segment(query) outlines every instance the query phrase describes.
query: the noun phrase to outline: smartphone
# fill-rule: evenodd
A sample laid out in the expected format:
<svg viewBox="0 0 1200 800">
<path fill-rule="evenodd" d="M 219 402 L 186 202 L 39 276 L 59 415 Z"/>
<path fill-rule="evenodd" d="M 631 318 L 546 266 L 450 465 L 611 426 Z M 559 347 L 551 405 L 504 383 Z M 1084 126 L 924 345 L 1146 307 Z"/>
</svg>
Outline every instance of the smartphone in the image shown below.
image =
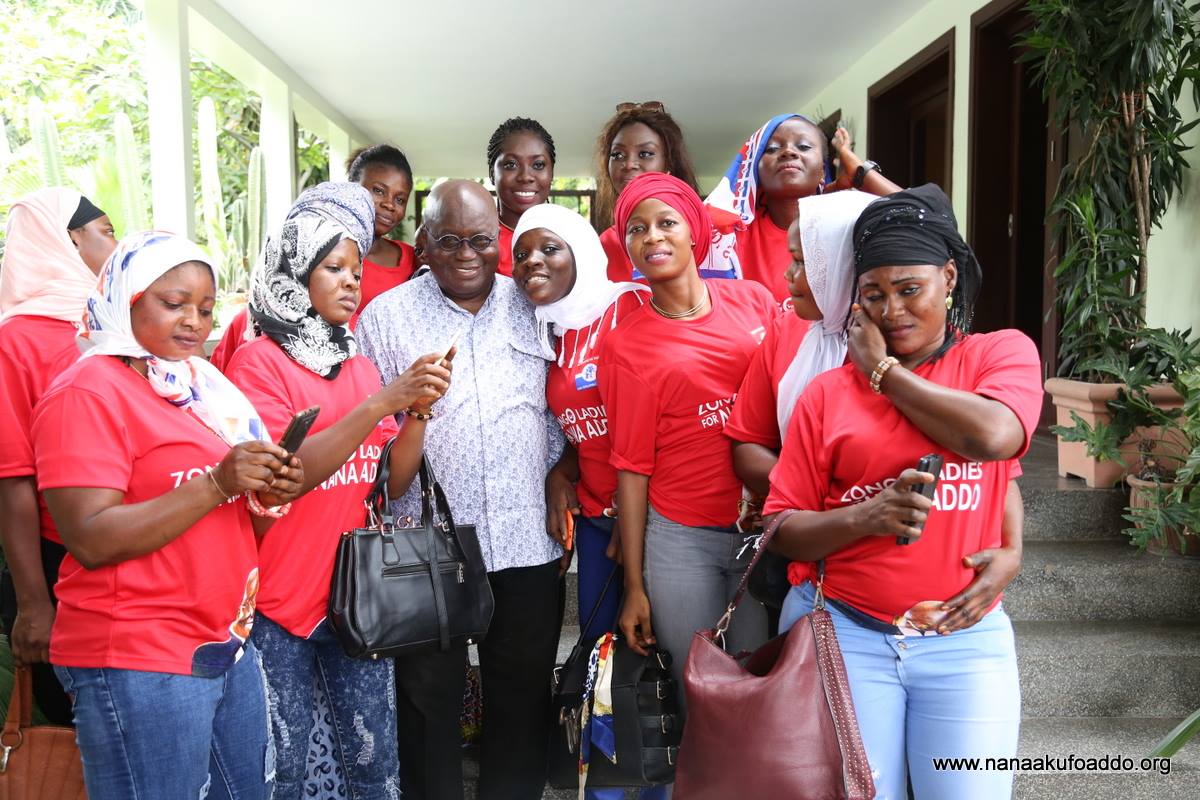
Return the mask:
<svg viewBox="0 0 1200 800">
<path fill-rule="evenodd" d="M 920 494 L 928 498 L 933 499 L 944 460 L 942 456 L 935 454 L 927 454 L 920 459 L 916 466 L 916 471 L 932 474 L 934 478 L 933 483 L 923 484 L 913 487 L 912 491 Z M 910 537 L 897 537 L 897 545 L 910 545 Z M 923 530 L 923 523 L 914 527 Z"/>
<path fill-rule="evenodd" d="M 444 364 L 451 351 L 457 343 L 461 337 L 463 332 L 461 329 L 459 332 L 455 334 L 448 345 L 447 345 L 437 363 L 440 366 Z"/>
<path fill-rule="evenodd" d="M 283 449 L 287 452 L 289 457 L 295 454 L 304 440 L 315 421 L 320 411 L 320 406 L 314 406 L 296 413 L 293 417 L 278 444 Z"/>
</svg>

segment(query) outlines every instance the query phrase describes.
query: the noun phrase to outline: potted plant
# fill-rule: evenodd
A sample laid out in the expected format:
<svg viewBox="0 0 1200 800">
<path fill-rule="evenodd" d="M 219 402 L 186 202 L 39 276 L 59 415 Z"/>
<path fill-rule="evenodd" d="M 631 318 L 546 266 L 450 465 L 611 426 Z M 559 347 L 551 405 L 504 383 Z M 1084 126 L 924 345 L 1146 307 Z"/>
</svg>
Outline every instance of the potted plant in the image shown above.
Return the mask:
<svg viewBox="0 0 1200 800">
<path fill-rule="evenodd" d="M 1139 548 L 1165 553 L 1172 552 L 1200 558 L 1200 421 L 1200 367 L 1193 367 L 1178 376 L 1174 384 L 1182 396 L 1184 405 L 1159 425 L 1159 437 L 1143 440 L 1138 472 L 1127 477 L 1131 490 L 1131 501 L 1125 517 L 1133 525 L 1124 530 Z M 1162 447 L 1166 453 L 1157 452 Z"/>
<path fill-rule="evenodd" d="M 1049 215 L 1064 253 L 1055 271 L 1058 313 L 1061 323 L 1058 376 L 1046 383 L 1058 410 L 1058 426 L 1065 426 L 1075 413 L 1095 426 L 1120 389 L 1115 383 L 1098 365 L 1121 360 L 1145 323 L 1148 237 L 1181 186 L 1188 166 L 1182 136 L 1197 123 L 1183 120 L 1178 103 L 1190 80 L 1194 99 L 1200 102 L 1200 48 L 1195 14 L 1188 0 L 1166 0 L 1154 4 L 1128 0 L 1031 0 L 1027 6 L 1035 24 L 1021 40 L 1046 97 L 1056 99 L 1054 125 L 1071 132 L 1071 159 L 1063 168 Z M 1116 460 L 1101 468 L 1085 462 L 1086 450 L 1076 442 L 1060 440 L 1059 473 L 1083 476 L 1090 486 L 1115 484 L 1123 471 Z"/>
</svg>

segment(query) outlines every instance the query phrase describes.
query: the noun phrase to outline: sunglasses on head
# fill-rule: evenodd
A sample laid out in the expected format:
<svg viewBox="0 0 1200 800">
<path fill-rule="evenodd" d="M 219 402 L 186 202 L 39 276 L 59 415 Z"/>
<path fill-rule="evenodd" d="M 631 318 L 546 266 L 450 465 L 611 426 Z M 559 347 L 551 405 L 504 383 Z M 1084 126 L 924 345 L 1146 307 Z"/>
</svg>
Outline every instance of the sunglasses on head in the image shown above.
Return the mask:
<svg viewBox="0 0 1200 800">
<path fill-rule="evenodd" d="M 665 112 L 665 107 L 662 101 L 647 101 L 638 103 L 632 102 L 625 102 L 617 104 L 615 108 L 618 113 L 622 113 L 635 110 L 644 110 L 661 112 Z"/>
</svg>

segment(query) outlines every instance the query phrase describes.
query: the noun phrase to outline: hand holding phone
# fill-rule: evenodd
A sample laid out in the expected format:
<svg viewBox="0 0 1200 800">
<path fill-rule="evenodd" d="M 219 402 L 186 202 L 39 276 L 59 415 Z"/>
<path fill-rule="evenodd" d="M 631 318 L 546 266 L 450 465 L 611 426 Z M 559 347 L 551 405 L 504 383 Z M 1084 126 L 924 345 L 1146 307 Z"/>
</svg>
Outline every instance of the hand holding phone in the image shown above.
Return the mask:
<svg viewBox="0 0 1200 800">
<path fill-rule="evenodd" d="M 303 442 L 315 421 L 320 411 L 320 406 L 314 406 L 296 413 L 293 417 L 278 444 L 283 449 L 287 452 L 289 457 L 295 454 Z"/>
<path fill-rule="evenodd" d="M 944 458 L 936 454 L 927 454 L 921 458 L 916 466 L 916 471 L 933 475 L 934 479 L 931 483 L 915 485 L 910 490 L 933 500 L 941 470 L 944 463 Z M 896 538 L 898 545 L 910 545 L 910 537 L 900 536 Z M 924 522 L 914 523 L 913 527 L 923 531 Z"/>
<path fill-rule="evenodd" d="M 436 364 L 440 366 L 445 364 L 455 346 L 463 334 L 462 329 L 454 335 L 449 343 L 445 348 L 440 358 Z"/>
</svg>

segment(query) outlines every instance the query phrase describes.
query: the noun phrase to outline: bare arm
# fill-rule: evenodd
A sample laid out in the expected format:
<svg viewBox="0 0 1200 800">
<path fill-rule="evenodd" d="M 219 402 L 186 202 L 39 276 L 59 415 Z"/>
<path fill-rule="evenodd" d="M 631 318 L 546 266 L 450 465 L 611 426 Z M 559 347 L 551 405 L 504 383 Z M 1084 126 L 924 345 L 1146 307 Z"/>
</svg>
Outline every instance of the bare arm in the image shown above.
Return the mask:
<svg viewBox="0 0 1200 800">
<path fill-rule="evenodd" d="M 1020 571 L 1023 552 L 1023 526 L 1024 518 L 1023 501 L 1019 487 L 1015 480 L 1010 480 L 1007 486 L 1001 533 L 1001 547 L 983 550 L 964 557 L 963 565 L 976 570 L 976 576 L 964 590 L 943 604 L 942 609 L 950 612 L 938 628 L 938 633 L 946 633 L 969 627 L 979 621 Z"/>
<path fill-rule="evenodd" d="M 617 502 L 621 523 L 621 545 L 624 570 L 624 599 L 619 621 L 620 630 L 633 650 L 643 655 L 648 653 L 647 647 L 655 642 L 651 624 L 650 605 L 645 589 L 643 575 L 645 530 L 648 514 L 648 488 L 649 476 L 621 470 L 618 473 Z"/>
<path fill-rule="evenodd" d="M 887 371 L 880 384 L 882 391 L 901 412 L 929 438 L 962 457 L 977 461 L 996 461 L 1015 457 L 1025 443 L 1025 432 L 1016 414 L 1001 402 L 970 392 L 951 389 L 923 379 L 900 364 Z M 868 376 L 887 355 L 885 341 L 880 330 L 856 304 L 850 329 L 848 350 L 851 359 L 862 374 Z"/>
<path fill-rule="evenodd" d="M 734 472 L 748 489 L 761 497 L 765 497 L 770 491 L 769 474 L 779 459 L 778 453 L 760 444 L 741 442 L 734 442 L 733 449 Z"/>
<path fill-rule="evenodd" d="M 547 518 L 547 533 L 562 546 L 567 547 L 566 514 L 570 512 L 579 513 L 581 509 L 575 487 L 580 477 L 578 454 L 574 447 L 567 441 L 557 463 L 548 472 L 545 483 Z"/>
<path fill-rule="evenodd" d="M 17 615 L 13 627 L 11 644 L 14 660 L 19 665 L 49 661 L 48 646 L 55 613 L 44 575 L 41 558 L 41 533 L 35 479 L 32 475 L 0 479 L 0 542 L 13 581 L 17 604 Z"/>
<path fill-rule="evenodd" d="M 834 136 L 831 143 L 837 155 L 840 165 L 840 171 L 833 186 L 838 189 L 853 189 L 853 179 L 857 170 L 864 162 L 853 150 L 848 131 L 843 127 L 839 127 Z M 864 176 L 861 190 L 878 196 L 884 196 L 903 190 L 903 187 L 886 178 L 879 169 L 868 171 Z"/>
<path fill-rule="evenodd" d="M 925 522 L 932 504 L 931 500 L 910 490 L 916 485 L 933 482 L 935 476 L 911 469 L 903 471 L 894 484 L 872 498 L 857 504 L 827 511 L 798 511 L 782 523 L 769 548 L 792 560 L 811 562 L 817 561 L 867 536 L 905 536 L 914 541 L 920 537 L 922 531 L 913 525 Z"/>
<path fill-rule="evenodd" d="M 136 558 L 159 549 L 175 539 L 227 499 L 224 491 L 231 496 L 252 490 L 283 499 L 295 495 L 303 478 L 302 471 L 295 467 L 285 467 L 281 459 L 287 454 L 275 444 L 255 441 L 236 445 L 212 472 L 216 482 L 207 474 L 200 475 L 153 499 L 133 504 L 124 504 L 124 492 L 112 489 L 72 487 L 45 490 L 45 498 L 68 550 L 85 568 L 92 569 Z"/>
</svg>

